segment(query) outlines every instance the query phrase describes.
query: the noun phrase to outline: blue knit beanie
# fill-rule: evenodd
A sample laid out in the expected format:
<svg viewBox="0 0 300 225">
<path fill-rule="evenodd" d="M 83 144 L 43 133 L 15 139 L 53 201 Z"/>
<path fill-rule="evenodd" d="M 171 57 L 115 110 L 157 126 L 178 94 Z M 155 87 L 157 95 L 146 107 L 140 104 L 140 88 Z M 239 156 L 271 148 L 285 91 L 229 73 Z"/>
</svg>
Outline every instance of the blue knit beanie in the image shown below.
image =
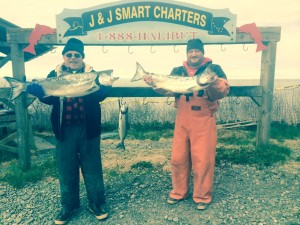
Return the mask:
<svg viewBox="0 0 300 225">
<path fill-rule="evenodd" d="M 198 38 L 196 39 L 190 39 L 187 44 L 187 48 L 186 50 L 187 52 L 192 49 L 196 49 L 200 50 L 204 55 L 204 45 L 202 41 Z"/>
<path fill-rule="evenodd" d="M 71 51 L 75 51 L 79 52 L 82 56 L 83 59 L 85 57 L 84 50 L 84 46 L 83 42 L 78 39 L 74 38 L 70 38 L 72 39 L 69 39 L 62 52 L 62 54 L 63 56 L 66 52 Z"/>
</svg>

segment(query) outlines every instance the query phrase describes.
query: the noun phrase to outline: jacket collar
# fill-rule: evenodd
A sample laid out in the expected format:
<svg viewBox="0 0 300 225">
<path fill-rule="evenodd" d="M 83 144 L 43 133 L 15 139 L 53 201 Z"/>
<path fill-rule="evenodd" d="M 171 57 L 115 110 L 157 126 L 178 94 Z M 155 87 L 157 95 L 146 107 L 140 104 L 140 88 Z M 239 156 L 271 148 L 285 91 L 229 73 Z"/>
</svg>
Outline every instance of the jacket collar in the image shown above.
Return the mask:
<svg viewBox="0 0 300 225">
<path fill-rule="evenodd" d="M 59 64 L 55 69 L 56 74 L 57 72 L 57 76 L 60 76 L 70 74 L 70 72 L 69 72 L 67 67 L 63 64 L 65 63 L 63 63 Z M 84 62 L 84 67 L 82 68 L 82 72 L 86 73 L 88 72 L 92 72 L 93 70 L 93 68 L 89 65 L 85 63 Z"/>
</svg>

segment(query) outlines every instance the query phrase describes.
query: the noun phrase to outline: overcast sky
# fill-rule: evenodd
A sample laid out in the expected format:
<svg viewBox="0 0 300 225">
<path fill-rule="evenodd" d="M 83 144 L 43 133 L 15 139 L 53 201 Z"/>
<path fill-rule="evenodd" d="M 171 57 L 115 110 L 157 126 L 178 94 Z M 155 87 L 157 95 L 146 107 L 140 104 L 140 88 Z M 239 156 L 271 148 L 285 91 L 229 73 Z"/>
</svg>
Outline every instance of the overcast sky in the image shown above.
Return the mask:
<svg viewBox="0 0 300 225">
<path fill-rule="evenodd" d="M 198 5 L 202 7 L 213 9 L 221 9 L 228 8 L 232 13 L 237 15 L 237 27 L 246 24 L 255 22 L 258 27 L 281 27 L 281 39 L 277 46 L 275 79 L 300 79 L 300 11 L 299 0 L 276 0 L 268 1 L 254 0 L 250 1 L 222 0 L 196 1 L 183 0 L 179 1 Z M 135 62 L 138 61 L 147 71 L 156 73 L 169 74 L 171 70 L 174 66 L 179 66 L 186 59 L 185 46 L 177 46 L 178 53 L 174 52 L 174 46 L 154 46 L 152 50 L 156 53 L 150 53 L 150 46 L 142 47 L 133 46 L 129 48 L 134 54 L 128 54 L 128 47 L 125 46 L 117 47 L 106 46 L 107 53 L 102 52 L 102 47 L 87 47 L 85 51 L 86 55 L 85 61 L 93 66 L 95 70 L 110 69 L 114 69 L 114 74 L 120 76 L 131 78 L 135 71 Z M 75 9 L 82 9 L 117 1 L 100 0 L 22 0 L 0 0 L 1 6 L 1 17 L 23 28 L 34 28 L 37 23 L 55 28 L 56 26 L 56 14 L 60 14 L 64 8 Z M 261 52 L 256 53 L 256 44 L 249 44 L 245 46 L 248 51 L 243 50 L 243 45 L 222 45 L 226 50 L 222 51 L 221 46 L 215 45 L 206 46 L 205 51 L 205 56 L 213 59 L 213 62 L 221 65 L 229 79 L 259 79 L 260 75 Z M 58 64 L 62 61 L 61 52 L 62 48 L 58 47 L 55 52 L 49 53 L 40 57 L 25 64 L 26 75 L 30 77 L 38 77 L 43 78 Z M 11 62 L 0 69 L 0 78 L 4 76 L 12 76 Z"/>
</svg>

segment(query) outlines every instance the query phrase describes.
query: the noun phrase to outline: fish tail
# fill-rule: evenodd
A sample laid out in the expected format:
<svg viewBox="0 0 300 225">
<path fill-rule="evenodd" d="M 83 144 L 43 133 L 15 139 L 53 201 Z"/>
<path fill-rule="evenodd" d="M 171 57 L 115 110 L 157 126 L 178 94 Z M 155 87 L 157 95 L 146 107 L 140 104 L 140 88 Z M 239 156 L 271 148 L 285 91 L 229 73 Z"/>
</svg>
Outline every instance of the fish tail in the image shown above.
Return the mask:
<svg viewBox="0 0 300 225">
<path fill-rule="evenodd" d="M 28 52 L 32 54 L 36 55 L 36 50 L 35 52 L 34 44 L 32 43 L 30 43 L 27 47 L 23 49 L 23 51 Z"/>
<path fill-rule="evenodd" d="M 9 83 L 11 87 L 11 91 L 10 100 L 12 100 L 12 101 L 18 97 L 24 90 L 25 92 L 26 87 L 26 83 L 23 83 L 19 81 L 16 79 L 9 77 L 4 77 L 8 83 Z"/>
<path fill-rule="evenodd" d="M 267 48 L 261 41 L 259 42 L 257 42 L 257 46 L 256 51 L 257 52 L 264 50 L 268 49 Z"/>
<path fill-rule="evenodd" d="M 131 82 L 136 81 L 143 79 L 143 78 L 147 73 L 143 68 L 137 61 L 136 64 L 136 72 L 134 76 L 131 80 Z"/>
</svg>

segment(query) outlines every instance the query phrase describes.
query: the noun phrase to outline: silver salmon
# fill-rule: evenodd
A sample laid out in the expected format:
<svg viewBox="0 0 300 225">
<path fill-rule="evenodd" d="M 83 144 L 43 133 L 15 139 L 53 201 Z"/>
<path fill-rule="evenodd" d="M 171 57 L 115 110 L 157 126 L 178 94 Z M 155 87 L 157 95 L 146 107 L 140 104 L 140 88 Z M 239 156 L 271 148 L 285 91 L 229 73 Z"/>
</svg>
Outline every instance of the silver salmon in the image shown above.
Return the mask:
<svg viewBox="0 0 300 225">
<path fill-rule="evenodd" d="M 128 126 L 128 107 L 124 104 L 123 103 L 120 107 L 119 118 L 119 123 L 118 130 L 120 139 L 120 143 L 118 143 L 117 148 L 123 148 L 121 149 L 125 150 L 125 146 L 124 141 L 127 134 Z"/>
<path fill-rule="evenodd" d="M 112 86 L 113 82 L 120 77 L 111 77 L 113 70 L 104 70 L 106 71 L 93 72 L 73 74 L 62 75 L 57 77 L 43 79 L 34 81 L 41 85 L 46 95 L 46 96 L 69 97 L 79 97 L 87 95 L 96 91 L 100 89 L 100 84 L 106 86 Z M 23 83 L 13 78 L 9 77 L 4 77 L 9 83 L 11 87 L 11 94 L 10 99 L 13 100 L 17 98 L 23 91 L 26 91 L 27 86 L 30 82 Z"/>
<path fill-rule="evenodd" d="M 142 79 L 146 76 L 151 76 L 152 78 L 153 83 L 156 88 L 163 89 L 170 93 L 184 93 L 182 94 L 198 91 L 206 88 L 215 80 L 216 76 L 216 74 L 212 71 L 211 71 L 209 66 L 206 68 L 204 72 L 198 75 L 192 77 L 176 76 L 169 75 L 153 74 L 145 71 L 141 65 L 137 62 L 136 63 L 136 72 L 134 76 L 131 80 L 133 83 L 133 81 L 137 81 Z"/>
</svg>

